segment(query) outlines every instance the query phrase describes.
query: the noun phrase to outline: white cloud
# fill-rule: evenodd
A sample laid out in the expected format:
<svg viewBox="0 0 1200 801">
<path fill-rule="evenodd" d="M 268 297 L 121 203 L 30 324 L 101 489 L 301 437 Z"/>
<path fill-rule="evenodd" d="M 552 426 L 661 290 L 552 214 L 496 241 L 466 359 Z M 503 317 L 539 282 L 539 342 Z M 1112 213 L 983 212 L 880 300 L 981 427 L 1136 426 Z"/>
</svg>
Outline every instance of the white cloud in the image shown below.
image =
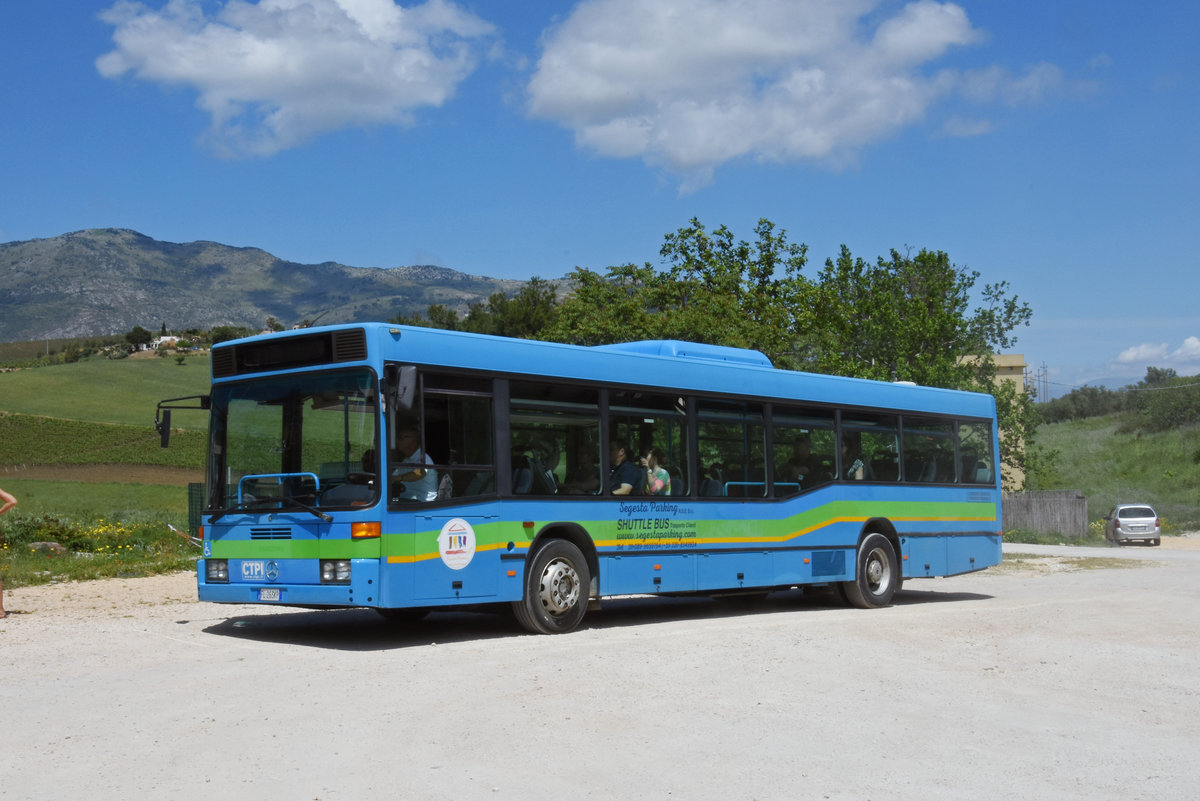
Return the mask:
<svg viewBox="0 0 1200 801">
<path fill-rule="evenodd" d="M 1182 345 L 1172 354 L 1172 358 L 1178 361 L 1185 362 L 1200 362 L 1200 337 L 1194 336 L 1189 336 L 1184 341 Z"/>
<path fill-rule="evenodd" d="M 1170 349 L 1166 342 L 1158 344 L 1142 344 L 1128 348 L 1120 353 L 1117 358 L 1118 364 L 1132 364 L 1136 365 L 1152 363 L 1156 360 L 1163 360 Z"/>
<path fill-rule="evenodd" d="M 1137 345 L 1126 349 L 1119 354 L 1116 360 L 1118 364 L 1145 367 L 1153 366 L 1163 368 L 1172 368 L 1185 375 L 1200 372 L 1200 336 L 1187 336 L 1179 347 L 1172 349 L 1168 343 L 1152 343 Z"/>
<path fill-rule="evenodd" d="M 114 28 L 115 49 L 96 60 L 97 70 L 108 79 L 129 75 L 155 83 L 193 87 L 199 94 L 197 105 L 211 115 L 210 144 L 228 155 L 267 155 L 299 144 L 318 134 L 347 127 L 413 123 L 413 110 L 443 104 L 474 68 L 477 58 L 473 41 L 492 36 L 493 26 L 446 0 L 430 0 L 418 6 L 400 7 L 391 0 L 226 0 L 209 16 L 200 0 L 171 0 L 158 12 L 139 3 L 120 1 L 100 16 Z"/>
<path fill-rule="evenodd" d="M 877 0 L 584 0 L 543 37 L 543 52 L 528 86 L 528 109 L 533 116 L 557 121 L 574 132 L 578 144 L 601 155 L 621 158 L 636 157 L 684 175 L 686 184 L 703 184 L 721 163 L 743 157 L 769 161 L 815 161 L 835 164 L 851 160 L 860 149 L 923 119 L 935 102 L 953 95 L 982 103 L 1025 103 L 1047 95 L 1063 78 L 1055 66 L 1040 64 L 1022 76 L 997 68 L 966 73 L 945 69 L 933 71 L 930 64 L 953 49 L 970 46 L 984 38 L 955 3 L 916 0 L 891 13 Z M 945 126 L 955 136 L 985 132 L 986 121 L 960 122 Z"/>
</svg>

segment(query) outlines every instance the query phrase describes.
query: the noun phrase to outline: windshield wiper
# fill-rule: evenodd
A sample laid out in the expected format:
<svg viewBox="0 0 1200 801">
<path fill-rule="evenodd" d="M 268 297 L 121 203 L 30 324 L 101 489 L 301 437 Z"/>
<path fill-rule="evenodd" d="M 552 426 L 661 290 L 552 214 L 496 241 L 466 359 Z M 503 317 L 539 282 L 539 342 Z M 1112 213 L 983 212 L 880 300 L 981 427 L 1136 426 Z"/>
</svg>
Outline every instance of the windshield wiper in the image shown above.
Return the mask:
<svg viewBox="0 0 1200 801">
<path fill-rule="evenodd" d="M 309 512 L 315 516 L 326 522 L 332 522 L 333 518 L 331 515 L 327 514 L 314 507 L 304 503 L 294 498 L 289 499 L 291 503 Z"/>
</svg>

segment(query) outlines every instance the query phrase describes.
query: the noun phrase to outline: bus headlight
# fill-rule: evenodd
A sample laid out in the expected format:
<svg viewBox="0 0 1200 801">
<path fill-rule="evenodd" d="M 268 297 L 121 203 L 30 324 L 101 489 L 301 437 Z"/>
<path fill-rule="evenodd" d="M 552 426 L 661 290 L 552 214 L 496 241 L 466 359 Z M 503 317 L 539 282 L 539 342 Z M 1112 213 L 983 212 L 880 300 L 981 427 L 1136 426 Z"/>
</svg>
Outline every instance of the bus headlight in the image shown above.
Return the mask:
<svg viewBox="0 0 1200 801">
<path fill-rule="evenodd" d="M 228 560 L 224 559 L 205 559 L 206 569 L 206 581 L 209 583 L 228 583 L 229 579 L 228 564 Z"/>
<path fill-rule="evenodd" d="M 321 570 L 321 584 L 349 584 L 351 581 L 351 564 L 350 560 L 322 560 L 320 564 Z"/>
</svg>

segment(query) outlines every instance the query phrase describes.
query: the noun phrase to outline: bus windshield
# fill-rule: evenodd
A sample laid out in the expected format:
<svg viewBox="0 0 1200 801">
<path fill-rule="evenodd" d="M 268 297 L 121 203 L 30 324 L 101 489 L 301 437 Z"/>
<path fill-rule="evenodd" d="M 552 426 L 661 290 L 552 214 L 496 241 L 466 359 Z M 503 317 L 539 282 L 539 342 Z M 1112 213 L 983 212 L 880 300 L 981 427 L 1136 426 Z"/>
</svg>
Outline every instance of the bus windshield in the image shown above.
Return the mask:
<svg viewBox="0 0 1200 801">
<path fill-rule="evenodd" d="M 378 499 L 377 408 L 378 391 L 375 374 L 367 368 L 323 373 L 305 373 L 217 386 L 212 394 L 212 420 L 208 512 L 228 514 L 241 510 L 287 509 L 316 511 L 322 508 L 346 508 L 373 504 Z"/>
</svg>

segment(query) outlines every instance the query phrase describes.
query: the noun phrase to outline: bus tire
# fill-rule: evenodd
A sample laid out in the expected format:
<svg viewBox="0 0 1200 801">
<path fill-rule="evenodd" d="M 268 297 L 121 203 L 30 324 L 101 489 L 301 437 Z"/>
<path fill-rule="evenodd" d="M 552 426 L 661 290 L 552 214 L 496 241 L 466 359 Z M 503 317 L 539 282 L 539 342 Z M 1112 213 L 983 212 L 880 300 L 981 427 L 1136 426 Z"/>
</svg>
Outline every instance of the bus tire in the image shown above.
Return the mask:
<svg viewBox="0 0 1200 801">
<path fill-rule="evenodd" d="M 900 571 L 895 549 L 889 539 L 880 533 L 867 534 L 859 546 L 856 559 L 856 575 L 854 580 L 841 583 L 848 603 L 852 606 L 865 609 L 882 607 L 890 604 L 900 582 Z"/>
<path fill-rule="evenodd" d="M 550 540 L 535 552 L 527 570 L 524 598 L 513 603 L 514 614 L 520 624 L 531 633 L 553 634 L 569 632 L 578 626 L 587 611 L 591 578 L 586 559 L 576 546 L 565 540 Z"/>
</svg>

